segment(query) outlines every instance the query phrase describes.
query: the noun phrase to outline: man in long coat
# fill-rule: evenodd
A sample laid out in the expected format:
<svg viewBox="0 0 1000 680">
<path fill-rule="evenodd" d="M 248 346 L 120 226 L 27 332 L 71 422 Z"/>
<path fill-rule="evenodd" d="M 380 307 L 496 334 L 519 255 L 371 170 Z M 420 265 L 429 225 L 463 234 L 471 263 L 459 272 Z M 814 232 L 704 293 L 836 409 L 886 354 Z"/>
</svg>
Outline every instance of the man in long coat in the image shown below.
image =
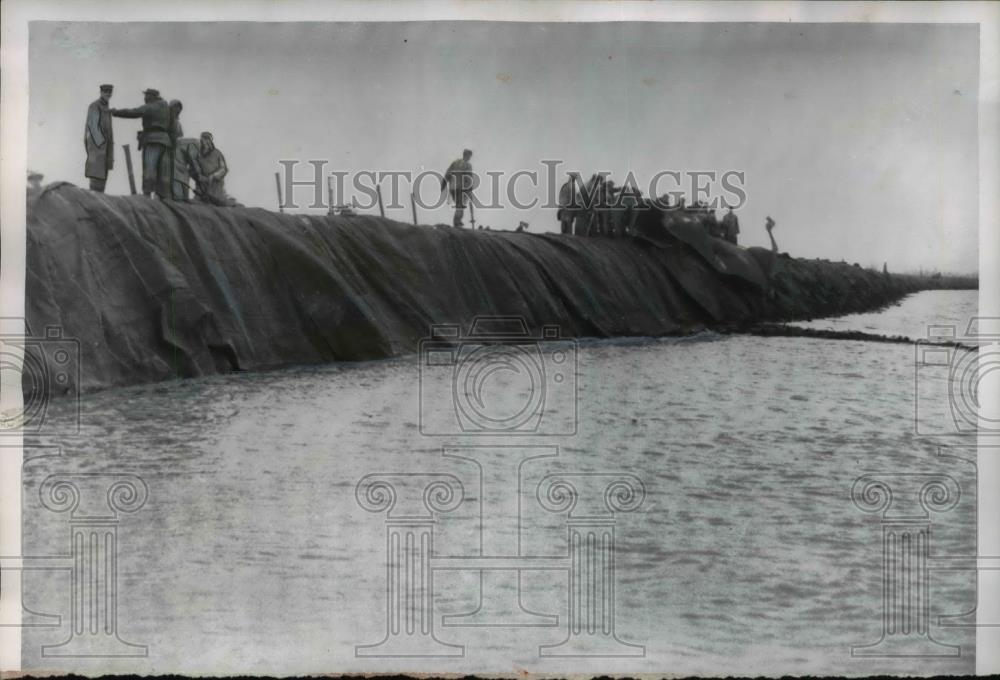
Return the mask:
<svg viewBox="0 0 1000 680">
<path fill-rule="evenodd" d="M 86 154 L 85 175 L 89 180 L 90 190 L 104 193 L 108 175 L 114 164 L 114 146 L 112 122 L 109 103 L 113 90 L 113 85 L 103 83 L 100 87 L 100 97 L 89 105 L 86 121 L 84 143 Z"/>
</svg>

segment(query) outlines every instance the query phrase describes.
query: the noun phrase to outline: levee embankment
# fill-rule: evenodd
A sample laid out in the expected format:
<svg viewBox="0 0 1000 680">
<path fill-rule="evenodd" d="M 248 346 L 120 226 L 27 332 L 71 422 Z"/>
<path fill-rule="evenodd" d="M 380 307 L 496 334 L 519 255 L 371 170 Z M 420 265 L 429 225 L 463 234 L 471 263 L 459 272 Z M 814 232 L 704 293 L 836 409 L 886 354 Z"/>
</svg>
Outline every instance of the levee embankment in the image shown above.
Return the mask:
<svg viewBox="0 0 1000 680">
<path fill-rule="evenodd" d="M 476 315 L 521 316 L 532 331 L 556 323 L 564 337 L 660 336 L 769 321 L 817 317 L 878 308 L 921 288 L 934 287 L 928 278 L 887 275 L 846 264 L 778 257 L 770 286 L 760 286 L 774 260 L 769 251 L 716 244 L 718 258 L 683 241 L 594 238 L 415 226 L 368 216 L 330 217 L 281 214 L 255 208 L 227 208 L 97 194 L 68 184 L 53 184 L 29 197 L 27 219 L 27 321 L 34 337 L 56 329 L 79 346 L 79 370 L 71 370 L 66 390 L 93 389 L 241 370 L 258 370 L 294 364 L 381 358 L 414 352 L 432 324 L 457 323 L 467 326 Z"/>
</svg>

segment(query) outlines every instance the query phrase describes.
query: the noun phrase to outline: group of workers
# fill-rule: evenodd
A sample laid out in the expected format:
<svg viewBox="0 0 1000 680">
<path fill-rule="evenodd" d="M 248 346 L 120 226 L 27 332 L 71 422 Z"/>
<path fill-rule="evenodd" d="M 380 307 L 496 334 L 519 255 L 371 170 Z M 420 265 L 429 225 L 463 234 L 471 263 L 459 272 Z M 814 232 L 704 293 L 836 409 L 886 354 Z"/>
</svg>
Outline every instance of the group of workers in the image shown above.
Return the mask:
<svg viewBox="0 0 1000 680">
<path fill-rule="evenodd" d="M 100 96 L 88 108 L 84 143 L 86 154 L 85 174 L 93 191 L 104 192 L 109 172 L 114 168 L 114 144 L 112 118 L 141 118 L 142 128 L 138 135 L 138 147 L 142 153 L 142 194 L 147 197 L 155 195 L 162 200 L 189 200 L 190 182 L 194 180 L 193 194 L 202 202 L 223 206 L 236 204 L 225 192 L 224 179 L 229 169 L 221 151 L 215 147 L 212 132 L 202 132 L 198 139 L 184 137 L 180 119 L 183 106 L 179 100 L 165 101 L 156 89 L 144 90 L 144 104 L 135 108 L 117 109 L 109 107 L 114 85 L 104 83 L 100 88 Z"/>
<path fill-rule="evenodd" d="M 148 197 L 154 194 L 161 199 L 189 200 L 190 180 L 195 181 L 194 194 L 201 201 L 221 206 L 235 205 L 235 201 L 226 195 L 224 181 L 228 168 L 223 154 L 215 147 L 212 132 L 203 132 L 198 140 L 184 137 L 180 119 L 183 106 L 179 100 L 165 101 L 155 89 L 144 90 L 144 105 L 129 109 L 110 108 L 113 85 L 100 85 L 100 97 L 89 105 L 85 130 L 86 173 L 93 191 L 104 192 L 108 175 L 114 164 L 112 117 L 142 118 L 142 129 L 138 134 L 139 147 L 142 151 L 142 193 Z M 639 211 L 645 205 L 641 192 L 618 186 L 604 174 L 596 173 L 584 184 L 579 172 L 569 172 L 567 181 L 560 189 L 557 216 L 562 234 L 581 236 L 623 237 L 634 233 Z M 453 226 L 460 229 L 464 223 L 464 210 L 478 182 L 470 161 L 473 151 L 465 148 L 461 157 L 452 162 L 442 177 L 441 190 L 448 192 L 455 206 Z M 730 206 L 720 222 L 714 211 L 701 201 L 687 207 L 682 197 L 675 208 L 691 215 L 702 224 L 710 236 L 738 244 L 739 219 Z M 522 222 L 516 231 L 526 231 L 527 224 Z"/>
<path fill-rule="evenodd" d="M 579 172 L 569 172 L 567 181 L 560 190 L 557 216 L 560 226 L 561 233 L 583 236 L 623 237 L 634 233 L 639 211 L 648 205 L 638 190 L 618 186 L 603 174 L 594 174 L 588 182 L 583 183 Z M 736 245 L 738 241 L 739 221 L 732 207 L 727 206 L 727 211 L 720 222 L 716 216 L 715 211 L 702 201 L 688 207 L 683 197 L 673 206 L 668 195 L 658 201 L 661 207 L 677 210 L 694 219 L 703 226 L 709 236 L 722 239 Z"/>
<path fill-rule="evenodd" d="M 722 239 L 734 245 L 738 245 L 739 221 L 731 206 L 726 206 L 727 210 L 722 219 L 718 220 L 715 211 L 703 202 L 697 202 L 688 209 L 697 216 L 710 236 Z"/>
<path fill-rule="evenodd" d="M 639 211 L 646 205 L 640 191 L 619 187 L 604 174 L 596 173 L 584 184 L 579 172 L 569 172 L 567 182 L 560 189 L 557 216 L 562 234 L 585 236 L 623 237 L 634 233 Z M 470 162 L 472 151 L 465 148 L 462 157 L 451 163 L 441 179 L 441 190 L 449 193 L 455 206 L 453 226 L 460 229 L 463 225 L 464 211 L 477 181 Z M 722 239 L 736 245 L 740 231 L 739 220 L 730 205 L 720 221 L 716 216 L 715 211 L 702 201 L 686 207 L 683 196 L 674 207 L 697 220 L 711 237 Z M 528 226 L 523 222 L 516 231 L 524 231 Z M 666 196 L 667 206 L 671 200 Z"/>
<path fill-rule="evenodd" d="M 633 232 L 641 197 L 637 192 L 629 191 L 615 185 L 614 181 L 603 174 L 594 174 L 585 184 L 578 172 L 569 172 L 567 182 L 560 188 L 557 216 L 562 234 L 582 236 L 602 236 L 613 237 L 624 236 Z"/>
</svg>

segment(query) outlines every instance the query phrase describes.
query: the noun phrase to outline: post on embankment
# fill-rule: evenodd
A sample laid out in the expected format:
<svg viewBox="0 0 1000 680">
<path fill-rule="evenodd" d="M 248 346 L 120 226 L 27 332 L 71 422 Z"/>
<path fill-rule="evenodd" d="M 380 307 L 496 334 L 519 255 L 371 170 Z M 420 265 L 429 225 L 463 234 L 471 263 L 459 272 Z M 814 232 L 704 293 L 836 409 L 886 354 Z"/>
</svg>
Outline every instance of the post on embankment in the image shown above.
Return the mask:
<svg viewBox="0 0 1000 680">
<path fill-rule="evenodd" d="M 284 213 L 283 206 L 281 187 L 280 172 L 275 172 L 276 187 L 279 212 Z"/>
<path fill-rule="evenodd" d="M 383 219 L 385 217 L 385 213 L 382 195 L 381 188 L 379 184 L 376 188 L 378 202 L 379 212 L 380 210 L 380 215 Z"/>
<path fill-rule="evenodd" d="M 332 176 L 327 178 L 328 209 L 328 211 L 332 211 L 334 207 L 333 196 L 333 187 L 332 182 L 333 178 Z"/>
<path fill-rule="evenodd" d="M 134 175 L 132 159 L 129 144 L 124 144 L 123 147 L 126 163 L 131 194 L 134 195 L 137 193 Z"/>
<path fill-rule="evenodd" d="M 414 194 L 411 190 L 411 204 L 413 220 L 414 225 L 416 226 L 418 225 L 416 203 Z"/>
<path fill-rule="evenodd" d="M 472 230 L 476 230 L 476 222 L 474 214 L 474 206 L 471 199 L 469 203 L 470 215 L 470 221 Z"/>
</svg>

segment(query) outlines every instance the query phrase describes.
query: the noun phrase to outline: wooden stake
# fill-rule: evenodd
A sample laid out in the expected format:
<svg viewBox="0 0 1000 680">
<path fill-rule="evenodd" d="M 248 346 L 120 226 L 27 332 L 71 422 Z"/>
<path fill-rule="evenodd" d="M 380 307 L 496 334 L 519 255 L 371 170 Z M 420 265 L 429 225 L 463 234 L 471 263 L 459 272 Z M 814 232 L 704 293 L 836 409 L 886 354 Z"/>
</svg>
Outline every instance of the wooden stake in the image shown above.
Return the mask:
<svg viewBox="0 0 1000 680">
<path fill-rule="evenodd" d="M 476 221 L 474 215 L 474 207 L 471 199 L 469 203 L 470 217 L 470 221 L 472 230 L 476 230 Z"/>
<path fill-rule="evenodd" d="M 131 194 L 133 195 L 137 194 L 132 161 L 129 144 L 124 144 L 123 146 L 127 169 Z"/>
<path fill-rule="evenodd" d="M 416 227 L 418 225 L 417 218 L 417 212 L 415 198 L 413 193 L 411 190 L 411 203 L 413 218 L 413 222 Z"/>
<path fill-rule="evenodd" d="M 275 171 L 275 176 L 277 193 L 279 212 L 283 213 L 283 205 L 281 188 L 280 173 Z"/>
<path fill-rule="evenodd" d="M 380 212 L 380 215 L 383 219 L 385 217 L 385 213 L 380 185 L 376 187 L 378 200 L 378 204 Z"/>
<path fill-rule="evenodd" d="M 327 181 L 328 189 L 328 212 L 333 210 L 334 206 L 333 201 L 333 190 L 332 183 L 333 177 L 328 177 Z"/>
</svg>

